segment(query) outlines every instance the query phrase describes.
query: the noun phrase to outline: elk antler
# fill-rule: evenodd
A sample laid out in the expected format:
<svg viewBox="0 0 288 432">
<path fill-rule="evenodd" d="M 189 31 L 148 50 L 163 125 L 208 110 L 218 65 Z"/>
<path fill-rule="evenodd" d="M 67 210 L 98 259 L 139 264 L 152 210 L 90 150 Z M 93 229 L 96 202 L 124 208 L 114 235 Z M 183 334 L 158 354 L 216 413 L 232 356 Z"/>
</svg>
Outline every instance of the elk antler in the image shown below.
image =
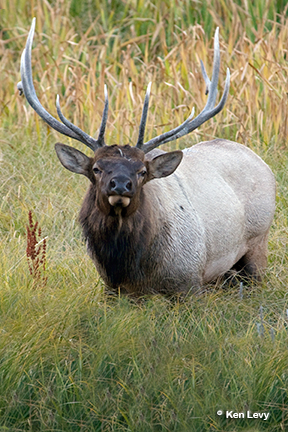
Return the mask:
<svg viewBox="0 0 288 432">
<path fill-rule="evenodd" d="M 141 149 L 146 153 L 163 144 L 181 137 L 188 134 L 222 110 L 226 102 L 228 96 L 230 83 L 230 72 L 228 68 L 223 95 L 218 105 L 214 108 L 216 100 L 220 65 L 219 32 L 219 28 L 217 28 L 215 33 L 214 42 L 214 58 L 212 80 L 210 81 L 208 77 L 202 61 L 201 66 L 202 74 L 206 84 L 206 95 L 208 92 L 208 100 L 202 112 L 194 119 L 194 107 L 188 119 L 179 126 L 148 141 L 149 142 L 143 143 L 149 103 L 151 84 L 150 82 L 148 86 L 145 98 L 139 130 L 139 134 L 136 146 Z M 59 96 L 57 94 L 56 104 L 57 112 L 62 124 L 45 110 L 41 104 L 36 94 L 32 77 L 31 56 L 32 44 L 34 35 L 36 18 L 33 18 L 26 45 L 21 57 L 21 81 L 16 85 L 21 95 L 23 92 L 29 104 L 44 121 L 55 130 L 65 135 L 82 142 L 94 151 L 100 147 L 105 146 L 104 137 L 108 114 L 108 97 L 106 85 L 104 88 L 105 102 L 98 139 L 97 140 L 90 136 L 65 118 L 60 109 Z"/>
<path fill-rule="evenodd" d="M 104 136 L 108 113 L 108 98 L 106 85 L 104 90 L 105 94 L 105 104 L 103 112 L 99 135 L 97 140 L 87 134 L 78 127 L 74 125 L 64 117 L 61 111 L 59 101 L 59 95 L 57 95 L 56 104 L 58 115 L 63 124 L 61 123 L 46 111 L 40 102 L 36 94 L 32 77 L 31 56 L 32 44 L 34 35 L 36 18 L 33 18 L 31 28 L 27 40 L 26 45 L 21 57 L 21 81 L 17 85 L 20 95 L 23 92 L 29 104 L 36 112 L 47 124 L 60 133 L 77 140 L 83 143 L 93 150 L 95 151 L 96 149 L 105 145 L 104 140 Z"/>
<path fill-rule="evenodd" d="M 206 84 L 206 95 L 208 92 L 208 100 L 203 110 L 196 118 L 192 120 L 194 113 L 194 107 L 191 113 L 187 120 L 177 127 L 152 139 L 145 143 L 143 143 L 143 139 L 147 115 L 150 92 L 150 85 L 149 83 L 142 112 L 142 116 L 139 131 L 139 135 L 136 147 L 141 148 L 146 153 L 163 144 L 181 137 L 188 134 L 197 128 L 202 124 L 214 116 L 222 110 L 226 102 L 228 96 L 230 83 L 230 72 L 228 68 L 226 78 L 224 90 L 222 97 L 218 105 L 214 108 L 216 100 L 218 80 L 219 76 L 220 62 L 219 35 L 219 27 L 216 28 L 214 40 L 214 56 L 212 80 L 210 82 L 203 63 L 201 60 L 201 66 L 202 74 Z"/>
</svg>

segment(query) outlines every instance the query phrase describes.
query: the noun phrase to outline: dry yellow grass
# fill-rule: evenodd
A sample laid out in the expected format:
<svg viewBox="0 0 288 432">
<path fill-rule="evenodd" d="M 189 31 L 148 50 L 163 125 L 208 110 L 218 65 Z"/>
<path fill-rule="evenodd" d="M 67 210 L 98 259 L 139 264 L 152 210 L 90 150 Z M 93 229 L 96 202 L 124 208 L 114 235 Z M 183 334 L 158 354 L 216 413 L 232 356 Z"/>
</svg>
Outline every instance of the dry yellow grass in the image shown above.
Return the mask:
<svg viewBox="0 0 288 432">
<path fill-rule="evenodd" d="M 204 84 L 201 76 L 199 59 L 203 59 L 209 72 L 212 68 L 213 46 L 200 24 L 181 29 L 177 28 L 171 37 L 171 47 L 167 47 L 164 19 L 157 25 L 154 34 L 150 33 L 139 36 L 133 35 L 133 25 L 126 31 L 124 41 L 118 31 L 94 35 L 95 30 L 92 24 L 84 34 L 77 33 L 67 17 L 69 10 L 67 3 L 60 3 L 55 8 L 44 2 L 31 5 L 31 14 L 37 17 L 36 34 L 33 52 L 33 72 L 36 89 L 42 104 L 56 116 L 55 97 L 59 92 L 65 115 L 93 136 L 100 124 L 103 105 L 103 83 L 107 83 L 110 102 L 107 143 L 135 142 L 146 87 L 149 81 L 153 81 L 151 107 L 148 120 L 147 139 L 180 123 L 190 112 L 193 105 L 198 113 L 205 105 Z M 285 143 L 287 134 L 287 100 L 285 91 L 287 80 L 286 50 L 287 30 L 284 18 L 279 22 L 270 23 L 273 28 L 268 33 L 262 25 L 255 34 L 255 43 L 248 38 L 236 13 L 228 32 L 215 17 L 214 28 L 220 24 L 221 51 L 222 55 L 220 89 L 223 85 L 226 68 L 231 69 L 231 89 L 226 110 L 195 132 L 191 138 L 193 142 L 216 136 L 222 136 L 237 140 L 247 145 L 261 146 L 264 151 L 271 146 L 276 149 Z M 20 79 L 19 72 L 20 54 L 24 46 L 29 26 L 28 24 L 1 30 L 5 37 L 0 47 L 2 81 L 0 85 L 1 123 L 5 128 L 12 120 L 15 127 L 25 125 L 35 130 L 45 129 L 31 110 L 17 94 L 16 85 Z"/>
</svg>

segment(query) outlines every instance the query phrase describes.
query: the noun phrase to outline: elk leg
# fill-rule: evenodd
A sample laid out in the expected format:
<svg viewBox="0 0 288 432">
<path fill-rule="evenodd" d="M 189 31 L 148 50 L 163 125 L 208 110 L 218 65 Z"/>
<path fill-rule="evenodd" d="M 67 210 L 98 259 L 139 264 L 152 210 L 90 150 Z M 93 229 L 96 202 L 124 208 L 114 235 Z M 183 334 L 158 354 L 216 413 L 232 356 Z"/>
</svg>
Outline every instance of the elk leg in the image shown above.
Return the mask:
<svg viewBox="0 0 288 432">
<path fill-rule="evenodd" d="M 248 277 L 252 278 L 257 281 L 261 281 L 264 271 L 267 265 L 268 243 L 268 233 L 265 233 L 264 235 L 251 239 L 249 243 L 249 249 L 247 253 L 233 266 L 233 269 L 237 271 L 240 276 L 244 277 Z"/>
</svg>

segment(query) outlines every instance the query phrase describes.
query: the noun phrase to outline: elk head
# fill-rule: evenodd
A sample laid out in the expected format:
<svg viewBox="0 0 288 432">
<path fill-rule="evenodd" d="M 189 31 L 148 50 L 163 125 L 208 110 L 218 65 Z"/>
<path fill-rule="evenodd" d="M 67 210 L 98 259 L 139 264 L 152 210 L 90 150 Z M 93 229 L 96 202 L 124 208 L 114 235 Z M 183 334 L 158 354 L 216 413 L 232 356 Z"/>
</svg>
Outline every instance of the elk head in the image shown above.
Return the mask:
<svg viewBox="0 0 288 432">
<path fill-rule="evenodd" d="M 34 17 L 21 60 L 21 82 L 17 84 L 20 93 L 24 92 L 25 97 L 31 106 L 45 122 L 58 132 L 81 142 L 94 151 L 94 157 L 89 157 L 75 148 L 59 143 L 55 144 L 55 150 L 60 161 L 66 169 L 76 173 L 85 175 L 96 188 L 96 195 L 99 207 L 105 214 L 118 213 L 124 209 L 129 215 L 137 209 L 143 185 L 154 178 L 159 178 L 168 176 L 174 172 L 180 163 L 183 155 L 181 151 L 175 151 L 158 155 L 153 158 L 146 158 L 146 154 L 160 145 L 179 138 L 190 133 L 223 109 L 229 92 L 230 74 L 228 68 L 224 91 L 219 104 L 215 107 L 220 64 L 219 35 L 219 28 L 216 29 L 214 40 L 214 59 L 212 80 L 210 81 L 201 60 L 202 74 L 206 84 L 206 95 L 208 92 L 208 99 L 205 107 L 199 115 L 194 119 L 194 108 L 189 118 L 179 126 L 144 143 L 144 136 L 148 110 L 151 84 L 149 83 L 145 98 L 139 130 L 139 135 L 135 148 L 128 145 L 121 146 L 117 145 L 107 146 L 104 141 L 104 137 L 108 114 L 108 97 L 106 85 L 104 89 L 105 95 L 105 102 L 99 134 L 97 139 L 90 136 L 66 119 L 60 109 L 59 96 L 57 96 L 56 102 L 57 112 L 61 122 L 56 119 L 43 108 L 37 97 L 33 84 L 31 62 L 31 55 L 32 45 L 35 28 L 35 19 Z"/>
</svg>

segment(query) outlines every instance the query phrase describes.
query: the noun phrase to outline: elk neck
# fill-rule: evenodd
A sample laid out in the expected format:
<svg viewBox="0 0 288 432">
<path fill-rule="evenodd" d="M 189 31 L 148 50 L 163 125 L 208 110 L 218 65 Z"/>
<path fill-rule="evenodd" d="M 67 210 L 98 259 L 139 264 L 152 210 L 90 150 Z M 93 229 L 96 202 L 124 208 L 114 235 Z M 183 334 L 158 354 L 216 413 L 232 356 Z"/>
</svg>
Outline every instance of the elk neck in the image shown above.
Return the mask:
<svg viewBox="0 0 288 432">
<path fill-rule="evenodd" d="M 140 190 L 139 203 L 137 210 L 131 213 L 124 208 L 120 211 L 116 211 L 112 208 L 110 213 L 106 214 L 99 210 L 97 203 L 97 195 L 96 188 L 91 184 L 85 198 L 79 216 L 79 221 L 82 227 L 85 240 L 86 240 L 89 253 L 94 261 L 98 271 L 105 281 L 111 287 L 116 287 L 128 281 L 131 277 L 131 268 L 135 269 L 133 272 L 135 278 L 142 279 L 140 262 L 145 258 L 145 252 L 147 255 L 148 246 L 155 236 L 156 228 L 151 204 L 145 195 L 145 188 Z"/>
</svg>

